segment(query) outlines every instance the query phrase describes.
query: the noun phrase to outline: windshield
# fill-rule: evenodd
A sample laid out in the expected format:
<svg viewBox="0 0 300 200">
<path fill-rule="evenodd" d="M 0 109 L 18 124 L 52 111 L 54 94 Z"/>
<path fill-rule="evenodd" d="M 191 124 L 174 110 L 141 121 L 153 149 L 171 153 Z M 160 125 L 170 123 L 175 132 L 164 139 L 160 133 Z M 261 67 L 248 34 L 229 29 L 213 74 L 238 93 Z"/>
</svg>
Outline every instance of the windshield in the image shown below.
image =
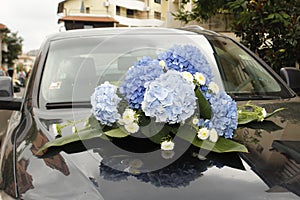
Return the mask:
<svg viewBox="0 0 300 200">
<path fill-rule="evenodd" d="M 120 35 L 116 36 L 103 36 L 97 37 L 75 38 L 55 41 L 51 43 L 44 69 L 40 93 L 40 105 L 43 106 L 50 103 L 67 102 L 76 102 L 89 101 L 92 94 L 96 86 L 108 81 L 112 84 L 119 86 L 121 84 L 125 74 L 129 68 L 144 57 L 157 58 L 158 55 L 175 45 L 192 45 L 197 47 L 203 53 L 203 59 L 207 61 L 214 75 L 213 79 L 222 89 L 222 82 L 218 70 L 217 64 L 214 58 L 212 47 L 206 38 L 200 35 L 134 35 Z"/>
<path fill-rule="evenodd" d="M 95 87 L 107 81 L 118 86 L 122 83 L 124 76 L 128 69 L 145 56 L 154 59 L 160 54 L 175 45 L 191 45 L 197 47 L 203 55 L 203 60 L 210 65 L 213 76 L 213 81 L 219 85 L 220 89 L 235 97 L 243 95 L 248 98 L 255 95 L 273 95 L 283 97 L 281 85 L 255 60 L 240 47 L 228 39 L 217 37 L 208 40 L 202 35 L 163 34 L 147 35 L 122 35 L 85 37 L 64 39 L 58 40 L 51 42 L 41 82 L 41 89 L 39 95 L 40 106 L 44 107 L 49 104 L 67 102 L 89 102 Z"/>
</svg>

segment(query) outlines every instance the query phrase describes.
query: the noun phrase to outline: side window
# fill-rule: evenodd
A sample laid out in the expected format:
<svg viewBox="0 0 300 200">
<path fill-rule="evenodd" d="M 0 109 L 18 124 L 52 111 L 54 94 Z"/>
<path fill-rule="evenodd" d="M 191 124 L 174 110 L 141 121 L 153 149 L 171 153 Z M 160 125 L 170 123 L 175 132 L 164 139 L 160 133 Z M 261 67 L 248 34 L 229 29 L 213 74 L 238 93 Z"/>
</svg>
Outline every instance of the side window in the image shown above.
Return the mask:
<svg viewBox="0 0 300 200">
<path fill-rule="evenodd" d="M 220 37 L 220 38 L 211 41 L 214 47 L 215 52 L 215 56 L 218 62 L 219 68 L 220 73 L 222 78 L 225 90 L 230 94 L 240 95 L 244 94 L 251 95 L 264 95 L 272 93 L 281 93 L 281 88 L 279 84 L 270 74 L 267 70 L 250 55 L 240 47 L 230 40 L 225 38 Z"/>
</svg>

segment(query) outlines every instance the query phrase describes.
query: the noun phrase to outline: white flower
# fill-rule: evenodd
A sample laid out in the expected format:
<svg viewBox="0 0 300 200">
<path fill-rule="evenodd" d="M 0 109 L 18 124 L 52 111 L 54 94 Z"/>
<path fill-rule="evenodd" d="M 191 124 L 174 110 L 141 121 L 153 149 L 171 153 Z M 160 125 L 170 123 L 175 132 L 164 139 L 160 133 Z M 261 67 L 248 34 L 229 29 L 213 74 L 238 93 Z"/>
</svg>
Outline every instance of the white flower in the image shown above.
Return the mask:
<svg viewBox="0 0 300 200">
<path fill-rule="evenodd" d="M 219 137 L 217 131 L 213 128 L 214 129 L 210 130 L 209 135 L 209 141 L 214 142 L 212 143 L 216 143 Z"/>
<path fill-rule="evenodd" d="M 262 110 L 262 115 L 264 119 L 267 115 L 267 113 L 264 107 Z"/>
<path fill-rule="evenodd" d="M 175 153 L 174 151 L 170 150 L 163 150 L 165 151 L 161 151 L 161 156 L 165 159 L 170 159 L 174 157 Z"/>
<path fill-rule="evenodd" d="M 164 60 L 160 60 L 162 61 L 159 61 L 159 65 L 164 69 L 166 65 L 165 61 Z"/>
<path fill-rule="evenodd" d="M 206 80 L 203 74 L 198 72 L 196 72 L 194 76 L 196 81 L 201 85 L 204 85 L 206 81 Z"/>
<path fill-rule="evenodd" d="M 192 74 L 186 71 L 185 71 L 181 73 L 183 78 L 189 82 L 189 83 L 193 83 L 194 78 Z"/>
<path fill-rule="evenodd" d="M 170 151 L 174 149 L 175 144 L 171 141 L 165 141 L 161 143 L 161 149 L 163 150 Z"/>
<path fill-rule="evenodd" d="M 199 120 L 197 117 L 194 117 L 192 121 L 193 124 L 196 125 L 198 124 Z"/>
<path fill-rule="evenodd" d="M 199 157 L 197 158 L 203 161 L 207 159 L 206 157 L 200 154 L 199 153 L 197 157 Z"/>
<path fill-rule="evenodd" d="M 261 121 L 265 121 L 264 120 L 267 115 L 267 113 L 264 107 L 261 111 L 261 113 L 258 117 L 258 121 L 263 122 Z"/>
<path fill-rule="evenodd" d="M 72 133 L 77 133 L 77 128 L 74 126 L 72 126 Z"/>
<path fill-rule="evenodd" d="M 135 114 L 136 114 L 134 110 L 130 109 L 127 108 L 124 112 L 122 116 L 122 121 L 126 124 L 130 124 L 134 122 L 135 118 Z"/>
<path fill-rule="evenodd" d="M 136 133 L 139 129 L 139 127 L 137 123 L 132 123 L 128 124 L 124 124 L 126 125 L 124 126 L 126 130 L 130 133 Z"/>
<path fill-rule="evenodd" d="M 61 135 L 61 130 L 59 124 L 53 124 L 52 127 L 53 132 L 55 136 L 60 135 Z"/>
<path fill-rule="evenodd" d="M 208 86 L 208 89 L 212 91 L 212 92 L 216 94 L 219 93 L 219 89 L 218 85 L 214 82 L 210 82 Z"/>
<path fill-rule="evenodd" d="M 206 128 L 201 128 L 198 132 L 197 137 L 198 135 L 198 138 L 202 140 L 206 140 L 209 136 L 209 130 Z"/>
</svg>

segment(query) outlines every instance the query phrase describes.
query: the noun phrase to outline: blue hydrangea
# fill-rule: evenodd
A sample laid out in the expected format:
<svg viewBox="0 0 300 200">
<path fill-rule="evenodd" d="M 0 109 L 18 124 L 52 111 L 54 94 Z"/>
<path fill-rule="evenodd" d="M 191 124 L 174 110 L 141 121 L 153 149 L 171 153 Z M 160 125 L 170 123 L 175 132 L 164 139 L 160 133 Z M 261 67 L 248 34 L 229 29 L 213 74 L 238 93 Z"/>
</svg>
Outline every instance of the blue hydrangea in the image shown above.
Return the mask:
<svg viewBox="0 0 300 200">
<path fill-rule="evenodd" d="M 191 45 L 186 45 L 182 46 L 178 45 L 174 45 L 174 46 L 165 52 L 162 53 L 158 55 L 158 60 L 164 60 L 166 64 L 167 69 L 171 69 L 182 72 L 185 71 L 192 73 L 190 74 L 194 74 L 198 72 L 202 73 L 205 77 L 208 83 L 212 81 L 213 77 L 210 66 L 207 60 L 200 50 L 196 47 Z"/>
<path fill-rule="evenodd" d="M 215 128 L 218 133 L 219 136 L 223 136 L 226 138 L 232 138 L 234 133 L 234 131 L 237 127 L 238 123 L 238 118 L 236 102 L 232 100 L 232 98 L 224 92 L 220 92 L 220 93 L 216 95 L 212 95 L 210 99 L 211 107 L 213 112 L 213 116 L 211 120 L 210 121 L 210 128 Z"/>
<path fill-rule="evenodd" d="M 183 122 L 187 119 L 192 116 L 196 108 L 196 98 L 194 92 L 194 86 L 187 82 L 178 71 L 170 70 L 153 81 L 149 84 L 146 90 L 143 104 L 142 108 L 146 116 L 155 117 L 157 122 L 166 122 L 171 124 Z"/>
<path fill-rule="evenodd" d="M 118 112 L 117 108 L 119 101 L 120 103 L 121 98 L 118 97 L 117 92 L 117 87 L 113 85 L 112 85 L 108 82 L 106 82 L 95 88 L 95 90 L 91 97 L 92 111 L 92 112 L 96 119 L 100 121 L 102 125 L 111 125 L 115 122 L 120 118 L 120 114 Z"/>
<path fill-rule="evenodd" d="M 133 67 L 128 70 L 125 76 L 125 79 L 120 88 L 121 93 L 125 98 L 128 103 L 130 108 L 135 109 L 139 109 L 141 108 L 141 104 L 144 98 L 145 89 L 144 85 L 149 82 L 152 81 L 164 73 L 162 68 L 159 65 L 159 64 L 158 60 L 153 60 L 149 57 L 143 57 L 143 59 L 142 59 L 136 63 Z"/>
</svg>

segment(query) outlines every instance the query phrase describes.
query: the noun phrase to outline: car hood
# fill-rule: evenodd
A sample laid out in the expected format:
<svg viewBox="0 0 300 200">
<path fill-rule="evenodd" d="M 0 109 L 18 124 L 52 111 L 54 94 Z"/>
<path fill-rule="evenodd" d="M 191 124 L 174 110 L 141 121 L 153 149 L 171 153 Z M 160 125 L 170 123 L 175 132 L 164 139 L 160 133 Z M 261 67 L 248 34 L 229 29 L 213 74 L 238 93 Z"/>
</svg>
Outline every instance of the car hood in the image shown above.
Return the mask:
<svg viewBox="0 0 300 200">
<path fill-rule="evenodd" d="M 237 130 L 238 139 L 243 139 L 251 153 L 245 154 L 230 153 L 222 154 L 217 154 L 206 152 L 202 149 L 199 157 L 199 150 L 187 146 L 182 142 L 183 151 L 175 152 L 175 156 L 163 155 L 154 147 L 150 146 L 149 152 L 134 152 L 130 150 L 120 151 L 122 146 L 133 146 L 132 150 L 139 148 L 125 140 L 124 144 L 118 142 L 112 143 L 106 140 L 98 139 L 87 140 L 86 142 L 77 142 L 60 147 L 50 149 L 43 155 L 37 154 L 38 149 L 48 141 L 54 139 L 56 133 L 54 124 L 61 124 L 68 123 L 68 120 L 78 120 L 90 115 L 90 109 L 59 109 L 45 112 L 37 108 L 27 114 L 26 120 L 23 121 L 24 127 L 29 134 L 19 135 L 17 146 L 17 160 L 16 164 L 18 193 L 22 199 L 110 199 L 174 199 L 220 199 L 298 199 L 299 197 L 289 191 L 296 193 L 293 187 L 299 188 L 299 164 L 294 160 L 298 153 L 288 154 L 291 149 L 285 142 L 299 142 L 299 136 L 294 135 L 300 128 L 300 115 L 296 111 L 300 109 L 299 100 L 286 100 L 288 101 L 255 102 L 265 106 L 267 110 L 273 110 L 280 107 L 288 108 L 270 119 L 267 127 L 243 127 Z M 286 167 L 294 168 L 288 177 L 283 174 Z M 72 127 L 64 129 L 63 135 L 72 132 Z M 147 155 L 152 149 L 156 154 Z"/>
</svg>

